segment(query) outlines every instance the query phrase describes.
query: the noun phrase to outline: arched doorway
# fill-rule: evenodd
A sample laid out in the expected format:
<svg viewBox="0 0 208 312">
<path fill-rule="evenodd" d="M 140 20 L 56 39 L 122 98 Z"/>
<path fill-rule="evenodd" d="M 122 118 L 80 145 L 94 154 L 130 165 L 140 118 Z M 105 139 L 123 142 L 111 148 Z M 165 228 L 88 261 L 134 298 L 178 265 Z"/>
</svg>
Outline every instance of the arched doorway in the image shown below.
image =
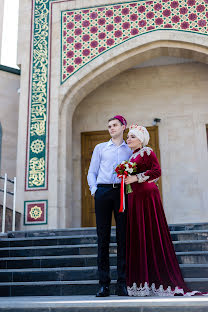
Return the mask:
<svg viewBox="0 0 208 312">
<path fill-rule="evenodd" d="M 61 132 L 63 135 L 60 139 L 60 146 L 64 151 L 68 150 L 67 159 L 63 152 L 63 157 L 60 161 L 60 186 L 59 191 L 62 190 L 60 194 L 63 212 L 67 216 L 65 226 L 79 226 L 81 223 L 81 190 L 80 153 L 74 147 L 75 145 L 80 146 L 80 133 L 73 130 L 77 127 L 77 109 L 81 117 L 80 121 L 84 122 L 84 131 L 90 130 L 98 130 L 105 129 L 104 123 L 99 123 L 96 117 L 94 124 L 90 118 L 86 119 L 84 115 L 81 107 L 90 107 L 87 102 L 94 93 L 94 88 L 99 95 L 102 82 L 105 89 L 106 84 L 111 84 L 116 74 L 125 72 L 126 68 L 132 68 L 149 59 L 161 56 L 173 56 L 193 59 L 195 61 L 199 61 L 207 63 L 207 56 L 203 47 L 196 45 L 191 48 L 190 43 L 172 42 L 166 42 L 162 41 L 146 45 L 144 50 L 140 52 L 141 46 L 136 49 L 125 54 L 125 59 L 122 53 L 119 58 L 115 59 L 118 69 L 114 70 L 117 66 L 111 62 L 103 62 L 103 65 L 98 67 L 94 72 L 83 77 L 80 81 L 75 83 L 71 91 L 65 94 L 60 108 L 62 121 L 62 128 Z M 170 193 L 174 197 L 171 190 L 174 180 L 168 181 L 166 174 L 163 184 L 168 192 L 165 196 L 165 204 L 170 205 L 168 197 Z M 150 111 L 148 120 L 144 118 L 137 120 L 148 126 L 154 117 L 160 117 L 155 115 L 157 112 L 163 115 L 164 112 L 156 110 Z M 161 155 L 162 167 L 167 171 L 167 164 L 163 162 L 164 156 L 167 151 L 165 147 L 168 140 L 167 133 L 165 132 L 161 143 L 163 147 L 163 155 Z M 99 110 L 97 114 L 101 114 L 103 122 L 109 115 L 109 106 L 107 103 L 105 112 Z M 117 113 L 119 107 L 119 113 L 125 114 L 128 109 L 123 106 L 119 106 L 115 107 L 115 113 Z M 130 122 L 135 120 L 136 116 L 133 109 L 129 117 Z M 171 118 L 166 118 L 166 129 L 168 132 L 168 121 Z M 159 130 L 159 135 L 165 125 L 163 122 Z M 80 182 L 77 184 L 74 178 L 79 176 Z M 155 75 L 153 81 L 158 81 L 158 76 Z M 171 214 L 167 213 L 168 217 L 171 221 Z M 74 161 L 78 164 L 76 166 L 72 165 Z M 200 209 L 204 211 L 204 203 Z M 179 113 L 180 121 L 182 124 L 183 122 Z M 174 105 L 174 96 L 172 96 L 173 102 Z M 177 87 L 175 93 L 177 95 Z M 163 108 L 165 104 L 163 100 Z M 175 108 L 173 104 L 172 110 Z M 172 126 L 177 128 L 177 125 Z M 174 179 L 174 174 L 171 178 Z M 170 211 L 173 209 L 170 206 Z M 185 209 L 183 214 L 186 214 Z M 90 113 L 92 118 L 94 116 Z M 197 66 L 201 66 L 199 63 Z M 186 118 L 185 122 L 188 122 Z M 188 114 L 186 117 L 189 118 Z"/>
</svg>

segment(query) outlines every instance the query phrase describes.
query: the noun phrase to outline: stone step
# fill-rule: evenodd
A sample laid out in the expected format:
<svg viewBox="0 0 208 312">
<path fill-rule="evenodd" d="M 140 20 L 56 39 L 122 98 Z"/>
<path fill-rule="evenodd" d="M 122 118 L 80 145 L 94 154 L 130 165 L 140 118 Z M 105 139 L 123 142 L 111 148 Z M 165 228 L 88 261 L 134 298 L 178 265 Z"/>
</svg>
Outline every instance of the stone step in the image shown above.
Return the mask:
<svg viewBox="0 0 208 312">
<path fill-rule="evenodd" d="M 44 256 L 68 255 L 82 255 L 97 254 L 97 244 L 84 244 L 80 245 L 68 245 L 44 246 L 40 246 L 18 247 L 8 247 L 0 248 L 0 258 L 7 257 L 21 257 Z M 174 247 L 176 251 L 208 251 L 208 241 L 204 240 L 192 241 L 180 241 L 174 242 Z M 116 243 L 110 243 L 110 253 L 117 253 Z"/>
<path fill-rule="evenodd" d="M 63 256 L 49 256 L 27 257 L 16 257 L 0 258 L 0 269 L 10 269 L 33 268 L 47 268 L 68 267 L 78 267 L 97 266 L 97 255 L 71 255 L 69 256 L 65 255 Z M 191 252 L 176 252 L 177 257 L 179 264 L 208 264 L 208 252 L 204 251 L 193 251 Z M 115 266 L 116 264 L 116 254 L 110 254 L 110 265 Z"/>
<path fill-rule="evenodd" d="M 92 227 L 90 228 L 80 228 L 60 229 L 50 230 L 22 231 L 8 232 L 8 237 L 12 238 L 25 237 L 39 237 L 58 236 L 68 236 L 73 235 L 71 236 L 78 235 L 88 235 L 92 234 L 96 235 L 96 228 Z M 188 223 L 186 224 L 179 224 L 169 225 L 170 232 L 171 231 L 177 231 L 198 230 L 208 230 L 208 223 Z M 112 227 L 112 233 L 114 232 L 115 234 L 115 227 Z"/>
<path fill-rule="evenodd" d="M 39 269 L 41 268 L 19 269 L 8 269 L 0 270 L 0 283 L 5 282 L 29 282 L 34 281 L 32 282 L 43 281 L 63 281 L 94 280 L 98 280 L 98 271 L 96 266 L 89 267 L 77 267 L 55 268 L 47 268 Z M 199 264 L 197 265 L 180 265 L 182 273 L 184 278 L 201 278 L 208 277 L 208 264 Z M 116 266 L 111 266 L 110 273 L 111 271 L 111 279 L 117 280 L 117 270 Z"/>
<path fill-rule="evenodd" d="M 93 234 L 89 234 L 87 235 L 62 236 L 37 237 L 12 238 L 4 238 L 0 240 L 0 247 L 14 247 L 35 246 L 49 246 L 66 245 L 70 245 L 93 244 L 97 244 L 97 236 Z M 208 230 L 197 230 L 191 231 L 171 231 L 171 236 L 173 241 L 196 240 L 208 240 Z M 116 237 L 114 233 L 111 236 L 111 243 L 116 243 Z"/>
<path fill-rule="evenodd" d="M 208 301 L 208 297 L 177 297 L 161 298 L 144 297 L 140 298 L 136 297 L 121 297 L 113 296 L 105 298 L 95 298 L 95 296 L 59 296 L 51 297 L 44 296 L 40 297 L 16 297 L 8 299 L 9 298 L 1 298 L 0 305 L 0 311 L 3 312 L 76 312 L 80 311 L 85 312 L 125 312 L 185 312 L 207 312 Z"/>
<path fill-rule="evenodd" d="M 0 283 L 0 297 L 17 296 L 63 296 L 86 295 L 94 295 L 98 288 L 98 280 L 85 280 L 83 281 L 55 281 L 33 282 L 24 282 L 4 283 Z M 198 279 L 190 278 L 186 278 L 185 281 L 190 290 L 196 290 L 204 292 L 208 289 L 208 278 L 196 278 Z M 116 282 L 112 280 L 111 285 L 111 294 L 115 294 L 115 286 Z"/>
</svg>

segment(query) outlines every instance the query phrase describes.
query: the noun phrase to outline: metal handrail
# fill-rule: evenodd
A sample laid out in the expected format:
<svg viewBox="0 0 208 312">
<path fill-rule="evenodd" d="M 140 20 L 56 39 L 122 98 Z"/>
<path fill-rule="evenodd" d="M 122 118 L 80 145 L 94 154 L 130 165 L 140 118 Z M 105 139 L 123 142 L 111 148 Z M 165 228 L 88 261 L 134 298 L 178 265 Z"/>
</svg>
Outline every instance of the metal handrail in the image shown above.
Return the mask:
<svg viewBox="0 0 208 312">
<path fill-rule="evenodd" d="M 6 175 L 0 177 L 1 180 L 4 180 L 4 189 L 0 189 L 0 192 L 2 192 L 4 193 L 3 198 L 3 204 L 2 221 L 2 233 L 5 233 L 5 229 L 6 215 L 6 198 L 7 194 L 12 195 L 13 197 L 13 208 L 12 225 L 12 231 L 15 231 L 15 216 L 16 210 L 15 212 L 16 206 L 16 177 L 14 177 L 14 180 L 9 179 L 7 175 L 7 173 L 4 174 Z M 13 184 L 13 192 L 7 190 L 7 182 L 9 182 Z"/>
</svg>

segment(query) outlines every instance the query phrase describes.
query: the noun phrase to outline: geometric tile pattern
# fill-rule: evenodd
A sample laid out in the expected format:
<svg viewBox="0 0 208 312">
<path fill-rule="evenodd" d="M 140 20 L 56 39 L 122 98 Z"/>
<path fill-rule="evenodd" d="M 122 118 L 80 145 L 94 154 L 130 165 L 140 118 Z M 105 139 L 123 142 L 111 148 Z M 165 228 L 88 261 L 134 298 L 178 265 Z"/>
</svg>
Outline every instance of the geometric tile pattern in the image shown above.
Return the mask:
<svg viewBox="0 0 208 312">
<path fill-rule="evenodd" d="M 138 1 L 80 9 L 62 11 L 62 65 L 61 82 L 64 82 L 81 68 L 100 55 L 128 40 L 146 33 L 159 30 L 174 30 L 191 32 L 208 35 L 208 0 L 156 0 L 152 1 Z"/>
<path fill-rule="evenodd" d="M 62 12 L 62 30 L 61 39 L 62 43 L 61 58 L 61 83 L 63 83 L 81 68 L 103 53 L 117 46 L 130 39 L 148 32 L 156 31 L 161 29 L 166 30 L 176 30 L 180 31 L 193 32 L 197 34 L 207 35 L 208 31 L 208 0 L 155 0 L 151 1 L 143 0 L 129 2 L 79 9 Z M 25 190 L 28 191 L 48 189 L 48 141 L 50 90 L 49 80 L 50 74 L 50 25 L 51 9 L 52 5 L 58 2 L 64 2 L 67 0 L 32 0 L 32 19 L 30 76 L 28 110 L 28 123 L 26 157 L 25 174 Z"/>
<path fill-rule="evenodd" d="M 48 204 L 47 200 L 40 200 L 38 201 L 25 201 L 24 204 L 24 225 L 30 225 L 47 224 L 47 212 Z"/>
</svg>

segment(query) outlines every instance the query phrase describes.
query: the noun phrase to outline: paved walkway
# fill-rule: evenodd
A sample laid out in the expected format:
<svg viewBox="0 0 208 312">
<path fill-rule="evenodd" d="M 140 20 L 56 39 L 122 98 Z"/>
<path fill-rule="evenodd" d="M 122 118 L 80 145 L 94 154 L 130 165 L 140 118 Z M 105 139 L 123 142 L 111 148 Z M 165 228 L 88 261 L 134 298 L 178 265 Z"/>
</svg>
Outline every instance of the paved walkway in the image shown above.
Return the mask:
<svg viewBox="0 0 208 312">
<path fill-rule="evenodd" d="M 208 297 L 164 297 L 154 298 L 150 297 L 138 298 L 133 297 L 129 298 L 125 297 L 112 296 L 105 298 L 97 298 L 94 296 L 73 296 L 55 297 L 36 296 L 32 297 L 0 297 L 0 308 L 6 308 L 4 309 L 13 308 L 41 308 L 65 308 L 69 307 L 84 308 L 88 308 L 93 307 L 102 308 L 139 307 L 149 307 L 153 308 L 160 307 L 176 307 L 180 308 L 184 307 L 190 307 L 190 312 L 192 307 L 199 307 L 199 311 L 201 311 L 200 307 L 207 307 L 208 312 Z"/>
</svg>

